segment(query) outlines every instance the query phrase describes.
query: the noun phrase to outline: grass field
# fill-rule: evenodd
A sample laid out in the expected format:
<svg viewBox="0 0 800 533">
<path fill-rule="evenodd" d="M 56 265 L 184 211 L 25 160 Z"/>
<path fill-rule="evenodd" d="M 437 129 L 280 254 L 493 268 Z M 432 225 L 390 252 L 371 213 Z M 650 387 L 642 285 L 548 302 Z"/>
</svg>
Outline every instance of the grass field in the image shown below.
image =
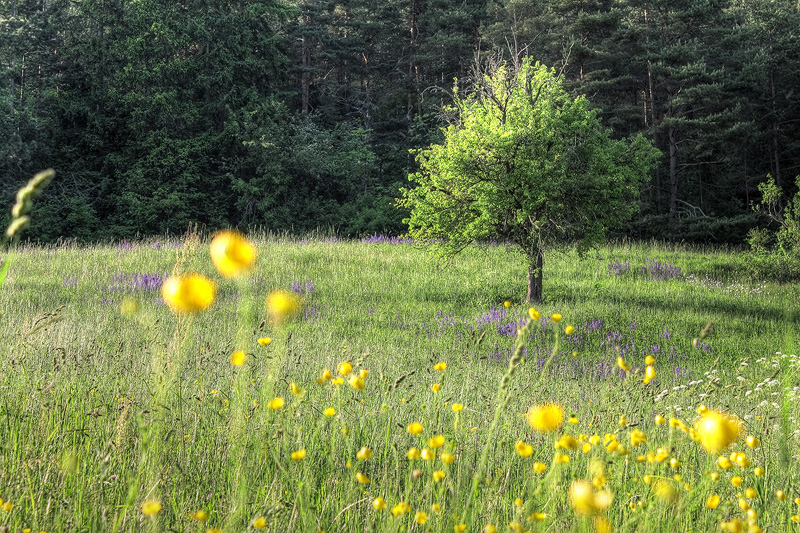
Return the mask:
<svg viewBox="0 0 800 533">
<path fill-rule="evenodd" d="M 697 531 L 800 531 L 800 486 L 798 482 L 800 361 L 794 356 L 800 288 L 745 278 L 741 255 L 731 251 L 627 243 L 604 247 L 581 259 L 571 253 L 547 256 L 540 319 L 532 322 L 524 303 L 525 266 L 502 246 L 469 249 L 445 269 L 412 244 L 381 238 L 350 242 L 321 239 L 257 238 L 259 260 L 248 278 L 229 282 L 214 272 L 206 240 L 190 237 L 102 246 L 16 247 L 0 298 L 0 458 L 0 523 L 12 531 L 330 531 Z M 169 274 L 196 270 L 219 283 L 215 305 L 197 316 L 175 316 L 161 300 L 160 285 Z M 700 405 L 738 415 L 742 422 L 738 443 L 712 454 L 690 437 Z M 278 328 L 267 319 L 264 298 L 276 288 L 301 294 L 306 305 L 298 318 Z M 555 432 L 543 434 L 528 423 L 528 409 L 550 401 L 562 406 L 566 421 Z M 346 361 L 367 372 L 364 391 L 336 381 L 338 367 Z M 654 357 L 655 380 L 643 383 L 646 356 Z M 242 366 L 231 365 L 231 355 L 241 349 L 247 356 Z M 718 457 L 732 454 L 733 466 L 717 465 Z M 408 459 L 411 447 L 431 458 Z M 744 443 L 749 434 L 761 441 L 754 449 Z M 407 431 L 414 421 L 423 426 L 420 435 Z M 615 362 L 620 355 L 632 370 L 625 372 Z"/>
</svg>

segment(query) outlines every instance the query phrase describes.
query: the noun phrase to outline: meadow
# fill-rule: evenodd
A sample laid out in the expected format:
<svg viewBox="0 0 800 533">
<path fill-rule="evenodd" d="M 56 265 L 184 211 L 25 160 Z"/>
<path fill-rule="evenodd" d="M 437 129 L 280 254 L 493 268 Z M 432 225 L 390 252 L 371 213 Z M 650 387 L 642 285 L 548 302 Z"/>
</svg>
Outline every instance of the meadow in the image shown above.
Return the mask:
<svg viewBox="0 0 800 533">
<path fill-rule="evenodd" d="M 101 245 L 15 246 L 0 294 L 0 523 L 7 531 L 448 531 L 800 531 L 800 485 L 798 481 L 800 364 L 795 347 L 800 289 L 744 276 L 744 256 L 736 251 L 649 243 L 614 243 L 579 258 L 573 253 L 549 254 L 545 262 L 544 301 L 533 310 L 522 302 L 526 266 L 502 246 L 475 246 L 444 267 L 408 241 L 377 236 L 359 241 L 265 235 L 253 237 L 259 257 L 248 275 L 232 280 L 219 277 L 209 256 L 208 238 L 191 233 L 182 237 Z M 205 313 L 174 314 L 162 300 L 161 286 L 171 273 L 199 272 L 218 284 L 215 302 Z M 702 413 L 719 411 L 738 416 L 735 432 L 718 447 L 702 441 L 694 423 Z M 304 305 L 296 317 L 281 324 L 269 319 L 264 300 L 276 288 L 298 296 Z M 544 407 L 552 402 L 563 412 L 563 421 Z"/>
</svg>

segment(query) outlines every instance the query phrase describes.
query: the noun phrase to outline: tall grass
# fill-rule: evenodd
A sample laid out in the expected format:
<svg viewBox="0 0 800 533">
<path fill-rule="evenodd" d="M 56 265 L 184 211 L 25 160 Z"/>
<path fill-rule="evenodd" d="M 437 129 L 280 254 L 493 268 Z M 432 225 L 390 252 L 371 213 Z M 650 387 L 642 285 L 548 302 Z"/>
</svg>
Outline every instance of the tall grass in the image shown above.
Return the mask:
<svg viewBox="0 0 800 533">
<path fill-rule="evenodd" d="M 467 530 L 572 531 L 600 530 L 608 524 L 619 531 L 712 531 L 748 519 L 738 500 L 741 494 L 763 531 L 795 531 L 797 475 L 789 466 L 797 461 L 799 432 L 797 420 L 798 360 L 794 356 L 797 286 L 781 286 L 740 277 L 736 253 L 630 242 L 606 247 L 582 260 L 570 254 L 547 257 L 542 318 L 532 324 L 522 298 L 526 270 L 500 247 L 473 248 L 444 269 L 409 243 L 347 242 L 260 236 L 258 266 L 244 282 L 223 281 L 215 273 L 204 242 L 195 238 L 87 246 L 19 246 L 0 294 L 0 344 L 6 356 L 0 364 L 0 496 L 12 506 L 0 518 L 13 531 L 253 530 L 256 525 L 270 531 L 452 531 L 463 524 Z M 762 446 L 752 450 L 739 443 L 732 450 L 746 452 L 751 466 L 724 469 L 680 428 L 654 424 L 656 413 L 692 425 L 699 403 L 738 414 Z M 176 266 L 218 279 L 217 302 L 208 312 L 189 319 L 173 315 L 160 299 L 160 283 Z M 567 491 L 573 480 L 601 478 L 615 497 L 610 507 L 583 518 L 571 507 Z M 307 304 L 301 317 L 283 329 L 267 322 L 262 299 L 275 287 L 302 293 Z M 524 419 L 530 406 L 555 401 L 574 419 L 555 435 L 537 433 Z M 365 391 L 321 378 L 323 369 L 335 370 L 343 360 L 368 371 Z M 519 365 L 497 395 L 522 328 Z M 577 438 L 582 448 L 554 450 L 553 442 L 564 432 Z M 645 355 L 655 356 L 656 379 L 645 386 L 642 377 Z M 407 459 L 411 447 L 436 451 L 434 460 Z M 244 367 L 232 367 L 229 356 L 240 348 L 248 354 Z M 635 428 L 646 433 L 647 443 L 634 447 L 628 437 Z M 159 501 L 161 511 L 146 517 L 142 502 Z M 519 440 L 534 447 L 524 459 L 514 449 Z M 704 505 L 712 492 L 723 501 L 714 511 Z M 615 365 L 618 355 L 634 367 L 628 375 Z M 443 447 L 431 449 L 429 438 L 444 435 Z M 714 324 L 707 337 L 692 344 L 709 321 Z M 406 431 L 412 421 L 423 425 L 419 436 Z M 268 407 L 276 396 L 286 399 L 280 410 Z M 373 452 L 366 460 L 356 458 L 362 446 Z M 372 508 L 378 496 L 388 503 L 384 510 Z M 554 462 L 555 452 L 569 456 L 569 463 Z M 291 453 L 306 449 L 305 459 L 292 460 Z M 542 474 L 533 470 L 535 461 L 548 466 Z M 455 456 L 451 464 L 441 461 L 443 451 Z M 268 336 L 273 342 L 261 347 L 256 339 Z M 555 312 L 565 317 L 558 324 L 549 318 Z M 656 461 L 658 447 L 669 455 Z"/>
</svg>

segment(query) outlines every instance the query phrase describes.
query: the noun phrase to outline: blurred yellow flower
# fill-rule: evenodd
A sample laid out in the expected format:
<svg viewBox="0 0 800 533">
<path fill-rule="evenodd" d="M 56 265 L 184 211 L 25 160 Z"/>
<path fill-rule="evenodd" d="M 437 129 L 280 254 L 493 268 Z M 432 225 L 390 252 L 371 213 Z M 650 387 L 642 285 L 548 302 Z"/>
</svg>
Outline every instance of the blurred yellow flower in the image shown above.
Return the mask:
<svg viewBox="0 0 800 533">
<path fill-rule="evenodd" d="M 694 428 L 697 434 L 700 444 L 710 453 L 716 453 L 726 448 L 738 440 L 741 429 L 740 421 L 737 418 L 722 412 L 713 410 L 707 410 L 695 423 Z"/>
<path fill-rule="evenodd" d="M 435 449 L 440 447 L 444 445 L 445 441 L 445 437 L 443 435 L 439 435 L 434 437 L 433 437 L 428 440 L 428 443 L 430 447 Z"/>
<path fill-rule="evenodd" d="M 570 335 L 574 334 L 575 330 L 574 326 L 570 325 L 567 325 L 565 329 L 565 333 L 566 335 Z"/>
<path fill-rule="evenodd" d="M 458 412 L 462 411 L 464 407 L 463 404 L 459 403 L 453 403 L 451 407 L 454 412 Z"/>
<path fill-rule="evenodd" d="M 420 450 L 414 447 L 411 447 L 407 452 L 407 458 L 412 461 L 420 458 Z"/>
<path fill-rule="evenodd" d="M 497 527 L 492 524 L 488 524 L 483 528 L 483 533 L 498 533 Z"/>
<path fill-rule="evenodd" d="M 246 362 L 247 357 L 244 351 L 239 350 L 234 352 L 233 352 L 230 358 L 230 363 L 235 366 L 241 366 Z"/>
<path fill-rule="evenodd" d="M 645 433 L 638 429 L 634 429 L 630 435 L 631 445 L 636 447 L 647 442 L 647 437 Z"/>
<path fill-rule="evenodd" d="M 674 503 L 678 496 L 678 490 L 674 482 L 666 479 L 660 478 L 655 481 L 653 488 L 654 493 L 658 499 L 665 503 Z"/>
<path fill-rule="evenodd" d="M 447 474 L 443 471 L 441 470 L 437 470 L 433 472 L 432 477 L 435 482 L 439 482 L 445 478 Z"/>
<path fill-rule="evenodd" d="M 654 367 L 651 365 L 647 365 L 645 371 L 645 378 L 644 376 L 643 381 L 646 385 L 656 377 L 656 373 Z"/>
<path fill-rule="evenodd" d="M 419 524 L 422 525 L 426 523 L 427 521 L 427 513 L 426 513 L 422 511 L 417 511 L 414 516 L 414 521 Z"/>
<path fill-rule="evenodd" d="M 291 459 L 297 461 L 303 460 L 306 457 L 307 453 L 306 449 L 301 449 L 296 451 L 295 451 L 290 454 Z"/>
<path fill-rule="evenodd" d="M 378 497 L 373 500 L 372 503 L 373 508 L 377 511 L 380 511 L 386 508 L 386 503 L 383 497 L 378 496 Z"/>
<path fill-rule="evenodd" d="M 349 374 L 353 369 L 353 365 L 349 362 L 351 361 L 343 361 L 337 366 L 337 370 L 340 375 L 345 376 Z"/>
<path fill-rule="evenodd" d="M 359 370 L 359 377 L 363 378 L 361 379 L 365 379 L 367 378 L 369 374 L 369 370 L 363 368 Z"/>
<path fill-rule="evenodd" d="M 452 464 L 455 460 L 456 458 L 454 454 L 447 452 L 442 452 L 440 455 L 440 460 L 444 463 L 448 465 Z"/>
<path fill-rule="evenodd" d="M 757 497 L 757 492 L 754 488 L 750 487 L 745 490 L 745 496 L 750 499 L 753 499 Z"/>
<path fill-rule="evenodd" d="M 413 435 L 418 435 L 422 433 L 423 430 L 423 426 L 419 423 L 417 422 L 413 422 L 407 426 L 407 432 Z"/>
<path fill-rule="evenodd" d="M 753 472 L 755 476 L 760 477 L 764 475 L 765 474 L 765 470 L 764 469 L 760 467 L 757 467 L 753 469 Z M 796 502 L 798 503 L 799 506 L 800 504 L 800 502 Z"/>
<path fill-rule="evenodd" d="M 289 391 L 294 395 L 299 395 L 303 393 L 304 392 L 302 388 L 295 382 L 291 382 L 289 385 Z"/>
<path fill-rule="evenodd" d="M 554 462 L 557 464 L 566 464 L 570 462 L 570 459 L 568 455 L 559 452 L 554 455 Z"/>
<path fill-rule="evenodd" d="M 262 346 L 266 346 L 270 344 L 272 342 L 272 338 L 270 337 L 262 337 L 257 340 L 258 344 Z"/>
<path fill-rule="evenodd" d="M 371 450 L 368 447 L 364 446 L 357 452 L 356 457 L 357 459 L 362 461 L 371 458 L 373 454 Z"/>
<path fill-rule="evenodd" d="M 435 451 L 431 450 L 427 448 L 423 448 L 420 453 L 420 456 L 422 459 L 427 461 L 435 459 L 436 454 Z"/>
<path fill-rule="evenodd" d="M 533 470 L 538 474 L 544 473 L 547 469 L 549 467 L 545 464 L 540 462 L 535 462 L 533 465 Z"/>
<path fill-rule="evenodd" d="M 454 525 L 454 533 L 463 533 L 465 532 L 467 527 L 466 524 L 461 523 L 459 524 Z"/>
<path fill-rule="evenodd" d="M 440 391 L 441 390 L 441 386 L 439 383 L 435 383 L 431 385 L 431 390 L 435 393 Z"/>
<path fill-rule="evenodd" d="M 760 440 L 754 436 L 752 435 L 748 435 L 745 441 L 746 445 L 749 447 L 753 449 L 758 448 L 760 445 Z"/>
<path fill-rule="evenodd" d="M 785 492 L 779 489 L 775 492 L 776 498 L 780 501 L 784 501 L 789 498 L 788 497 Z"/>
<path fill-rule="evenodd" d="M 523 505 L 524 504 L 524 500 L 523 499 L 518 497 L 513 502 L 516 507 L 519 507 Z"/>
<path fill-rule="evenodd" d="M 559 322 L 562 320 L 562 315 L 560 314 L 556 313 L 552 315 L 551 314 L 551 319 L 554 323 L 558 323 Z"/>
<path fill-rule="evenodd" d="M 408 513 L 410 510 L 410 505 L 405 502 L 400 502 L 391 509 L 391 513 L 395 516 L 399 516 Z"/>
<path fill-rule="evenodd" d="M 531 407 L 528 412 L 527 417 L 529 423 L 532 428 L 541 432 L 551 432 L 556 430 L 561 427 L 564 419 L 563 409 L 559 405 L 549 403 Z"/>
<path fill-rule="evenodd" d="M 732 468 L 733 464 L 727 456 L 720 456 L 717 461 L 717 465 L 718 467 L 723 469 L 727 469 Z"/>
<path fill-rule="evenodd" d="M 716 509 L 719 505 L 721 501 L 721 497 L 717 494 L 712 494 L 707 498 L 706 503 L 706 507 L 710 509 Z"/>
<path fill-rule="evenodd" d="M 597 509 L 595 503 L 595 494 L 594 489 L 591 483 L 585 480 L 574 480 L 571 484 L 569 490 L 569 496 L 570 502 L 577 515 L 588 516 L 594 514 Z"/>
<path fill-rule="evenodd" d="M 433 369 L 441 372 L 445 370 L 447 365 L 447 363 L 445 362 L 439 362 L 433 366 Z"/>
<path fill-rule="evenodd" d="M 662 415 L 658 414 L 656 415 L 655 416 L 655 420 L 654 420 L 657 425 L 662 425 L 667 422 L 666 421 L 666 420 Z"/>
<path fill-rule="evenodd" d="M 257 257 L 257 249 L 237 231 L 229 230 L 224 230 L 217 233 L 210 245 L 210 255 L 215 266 L 222 276 L 229 278 L 233 278 L 250 271 Z"/>
<path fill-rule="evenodd" d="M 266 526 L 266 518 L 262 516 L 255 519 L 252 524 L 255 529 L 264 529 Z"/>
<path fill-rule="evenodd" d="M 353 374 L 348 380 L 349 385 L 356 390 L 365 390 L 365 381 L 361 376 Z"/>
<path fill-rule="evenodd" d="M 6 501 L 0 505 L 0 509 L 1 509 L 5 512 L 9 512 L 13 510 L 14 506 L 10 501 Z"/>
<path fill-rule="evenodd" d="M 360 472 L 356 473 L 355 477 L 358 483 L 365 485 L 370 483 L 370 481 L 371 481 L 369 477 Z"/>
<path fill-rule="evenodd" d="M 192 519 L 193 519 L 200 522 L 206 522 L 209 518 L 209 513 L 203 509 L 199 509 L 190 515 Z"/>
<path fill-rule="evenodd" d="M 647 365 L 651 365 L 655 364 L 655 358 L 651 355 L 649 355 L 645 357 L 645 364 Z"/>
<path fill-rule="evenodd" d="M 196 313 L 207 310 L 214 301 L 217 286 L 210 280 L 199 274 L 190 273 L 179 276 L 170 276 L 164 282 L 161 289 L 161 295 L 166 305 L 175 313 Z"/>
<path fill-rule="evenodd" d="M 555 444 L 555 449 L 574 449 L 580 446 L 580 442 L 574 437 L 570 435 L 564 434 L 558 440 Z"/>
<path fill-rule="evenodd" d="M 525 458 L 530 457 L 533 452 L 533 446 L 526 444 L 524 441 L 520 440 L 515 443 L 515 449 L 519 456 Z"/>
<path fill-rule="evenodd" d="M 276 397 L 271 400 L 267 403 L 267 407 L 274 410 L 278 410 L 282 408 L 285 404 L 285 400 L 281 397 Z"/>
<path fill-rule="evenodd" d="M 344 383 L 344 379 L 341 377 L 337 377 L 333 379 L 332 378 L 331 383 L 334 385 L 341 385 Z"/>
<path fill-rule="evenodd" d="M 619 356 L 618 356 L 616 360 L 616 363 L 618 367 L 627 372 L 631 370 L 631 366 L 627 363 L 624 361 L 623 357 Z"/>
<path fill-rule="evenodd" d="M 301 298 L 297 294 L 279 289 L 272 292 L 267 296 L 266 303 L 267 310 L 271 318 L 275 323 L 280 324 L 287 320 L 292 318 L 300 312 L 303 306 Z"/>
<path fill-rule="evenodd" d="M 141 507 L 142 513 L 146 516 L 154 516 L 160 512 L 162 508 L 162 506 L 158 500 L 147 500 L 143 502 Z"/>
<path fill-rule="evenodd" d="M 537 321 L 541 318 L 541 314 L 535 309 L 531 307 L 528 311 L 529 316 L 533 321 Z"/>
<path fill-rule="evenodd" d="M 329 417 L 329 418 L 335 416 L 336 412 L 336 409 L 332 407 L 327 407 L 323 412 L 324 416 Z"/>
</svg>

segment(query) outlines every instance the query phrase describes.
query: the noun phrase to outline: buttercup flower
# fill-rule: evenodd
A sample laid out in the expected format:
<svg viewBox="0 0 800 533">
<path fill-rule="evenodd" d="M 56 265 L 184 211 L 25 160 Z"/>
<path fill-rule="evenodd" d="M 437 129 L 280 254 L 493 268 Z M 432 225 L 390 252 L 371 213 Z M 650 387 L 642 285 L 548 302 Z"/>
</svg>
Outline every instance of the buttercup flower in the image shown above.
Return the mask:
<svg viewBox="0 0 800 533">
<path fill-rule="evenodd" d="M 386 503 L 383 497 L 378 496 L 378 497 L 373 500 L 372 503 L 373 508 L 377 511 L 380 511 L 386 508 Z"/>
<path fill-rule="evenodd" d="M 164 282 L 161 289 L 162 298 L 167 306 L 175 313 L 198 313 L 204 311 L 210 307 L 214 300 L 217 286 L 210 280 L 199 274 L 190 273 L 184 275 L 168 277 Z"/>
<path fill-rule="evenodd" d="M 413 435 L 418 435 L 422 433 L 423 430 L 423 426 L 419 423 L 417 422 L 413 422 L 407 426 L 407 432 Z"/>
<path fill-rule="evenodd" d="M 247 357 L 244 351 L 239 350 L 232 353 L 230 360 L 231 364 L 235 366 L 242 366 L 246 360 Z"/>
<path fill-rule="evenodd" d="M 141 509 L 142 509 L 142 513 L 146 516 L 154 516 L 160 512 L 162 508 L 162 506 L 158 500 L 147 500 L 143 502 Z"/>
<path fill-rule="evenodd" d="M 269 294 L 266 300 L 267 311 L 274 322 L 279 324 L 297 315 L 302 308 L 302 301 L 299 296 L 292 292 L 281 290 L 275 290 Z"/>
<path fill-rule="evenodd" d="M 272 341 L 271 337 L 262 337 L 257 340 L 258 344 L 262 346 L 266 346 L 269 345 Z"/>
<path fill-rule="evenodd" d="M 696 422 L 694 428 L 697 434 L 700 444 L 710 453 L 716 453 L 726 448 L 731 444 L 738 440 L 740 432 L 740 423 L 738 419 L 730 415 L 714 410 L 707 410 Z"/>
<path fill-rule="evenodd" d="M 445 362 L 439 362 L 433 366 L 434 370 L 440 371 L 440 372 L 445 370 L 447 365 L 447 363 Z"/>
<path fill-rule="evenodd" d="M 256 518 L 253 522 L 252 526 L 256 529 L 264 529 L 266 526 L 266 518 L 262 516 L 263 517 Z"/>
<path fill-rule="evenodd" d="M 541 432 L 549 432 L 557 430 L 562 425 L 564 418 L 563 409 L 558 405 L 550 403 L 536 406 L 530 408 L 527 417 L 530 426 L 534 429 Z"/>
<path fill-rule="evenodd" d="M 307 453 L 306 449 L 300 449 L 290 454 L 291 459 L 296 460 L 294 461 L 299 461 L 305 458 L 307 454 Z"/>
<path fill-rule="evenodd" d="M 225 230 L 216 234 L 210 245 L 210 255 L 215 266 L 223 277 L 232 278 L 248 273 L 256 260 L 257 252 L 255 247 L 237 231 Z"/>
</svg>

